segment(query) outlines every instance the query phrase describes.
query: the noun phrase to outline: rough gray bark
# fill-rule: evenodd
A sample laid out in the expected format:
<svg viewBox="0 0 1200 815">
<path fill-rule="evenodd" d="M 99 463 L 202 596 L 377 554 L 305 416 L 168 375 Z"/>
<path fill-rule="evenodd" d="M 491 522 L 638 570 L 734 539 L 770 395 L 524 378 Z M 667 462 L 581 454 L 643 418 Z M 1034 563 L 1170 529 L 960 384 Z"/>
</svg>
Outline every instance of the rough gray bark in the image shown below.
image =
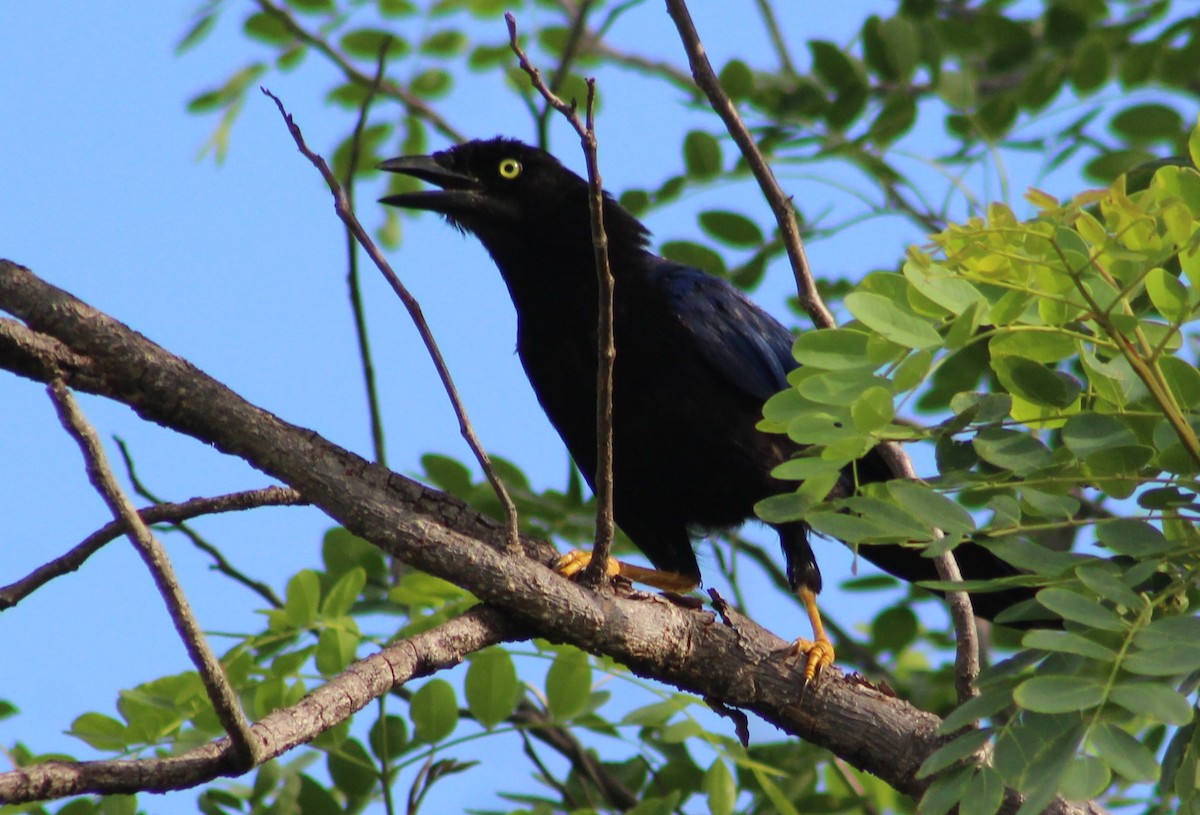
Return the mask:
<svg viewBox="0 0 1200 815">
<path fill-rule="evenodd" d="M 345 527 L 405 562 L 469 590 L 492 608 L 476 612 L 472 633 L 449 648 L 436 636 L 423 643 L 420 637 L 394 646 L 413 655 L 414 667 L 402 669 L 365 659 L 293 708 L 271 714 L 252 729 L 272 756 L 303 742 L 362 707 L 341 689 L 328 697 L 330 684 L 358 682 L 363 673 L 382 672 L 385 679 L 365 683 L 366 700 L 413 676 L 457 662 L 468 651 L 523 632 L 612 657 L 641 675 L 758 715 L 788 733 L 822 746 L 911 796 L 919 796 L 926 784 L 914 777 L 917 767 L 946 740 L 935 733 L 940 720 L 835 669 L 824 672 L 820 685 L 801 694 L 800 672 L 783 657 L 789 644 L 744 618 L 719 619 L 708 611 L 686 609 L 655 595 L 594 593 L 564 579 L 546 566 L 556 555 L 546 542 L 522 539 L 523 556 L 504 554 L 503 528 L 457 500 L 369 462 L 250 403 L 182 359 L 19 266 L 0 259 L 0 308 L 22 321 L 0 319 L 0 367 L 41 382 L 61 374 L 72 387 L 125 403 L 146 419 L 209 443 L 291 486 Z M 222 740 L 176 759 L 48 765 L 0 774 L 0 801 L 21 802 L 84 793 L 159 789 L 178 770 L 197 783 L 225 772 L 228 745 Z M 1086 813 L 1100 810 L 1056 801 L 1050 813 Z M 1003 811 L 1015 812 L 1020 800 L 1010 793 Z"/>
</svg>

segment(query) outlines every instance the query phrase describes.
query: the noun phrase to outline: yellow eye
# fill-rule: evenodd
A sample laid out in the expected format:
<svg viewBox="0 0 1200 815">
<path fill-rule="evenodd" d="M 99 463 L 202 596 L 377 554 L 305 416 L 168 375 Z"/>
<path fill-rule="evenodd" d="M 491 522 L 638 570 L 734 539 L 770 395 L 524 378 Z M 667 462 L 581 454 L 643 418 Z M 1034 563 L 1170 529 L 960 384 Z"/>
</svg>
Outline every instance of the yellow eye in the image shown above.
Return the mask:
<svg viewBox="0 0 1200 815">
<path fill-rule="evenodd" d="M 514 179 L 520 175 L 522 167 L 519 161 L 511 158 L 505 158 L 499 163 L 498 170 L 502 178 L 509 180 Z"/>
</svg>

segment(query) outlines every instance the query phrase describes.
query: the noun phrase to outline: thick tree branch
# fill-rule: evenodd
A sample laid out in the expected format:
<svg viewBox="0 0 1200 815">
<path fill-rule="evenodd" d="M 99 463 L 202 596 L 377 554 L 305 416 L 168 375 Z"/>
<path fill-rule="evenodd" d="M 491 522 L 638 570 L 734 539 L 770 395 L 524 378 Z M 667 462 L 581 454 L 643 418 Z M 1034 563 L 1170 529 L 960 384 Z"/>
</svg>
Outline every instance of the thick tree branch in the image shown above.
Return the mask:
<svg viewBox="0 0 1200 815">
<path fill-rule="evenodd" d="M 528 558 L 504 555 L 502 528 L 455 499 L 371 463 L 249 403 L 190 364 L 15 264 L 0 260 L 0 308 L 22 319 L 32 330 L 58 339 L 83 366 L 61 371 L 72 386 L 128 404 L 143 417 L 195 437 L 284 481 L 353 532 L 411 565 L 463 587 L 538 636 L 615 658 L 637 673 L 755 713 L 785 731 L 826 748 L 910 796 L 919 796 L 927 783 L 916 778 L 917 767 L 947 739 L 936 734 L 940 719 L 830 669 L 799 705 L 800 677 L 785 656 L 790 645 L 749 621 L 733 616 L 734 626 L 715 623 L 712 615 L 639 593 L 629 596 L 593 593 L 562 578 L 546 565 L 556 554 L 546 543 L 521 538 Z M 31 364 L 29 344 L 13 347 L 0 332 L 0 366 L 36 378 L 49 362 Z M 0 775 L 0 798 L 20 788 L 23 801 L 48 797 L 35 785 L 6 786 L 15 774 Z M 1082 813 L 1090 810 L 1056 801 L 1052 813 Z M 1011 794 L 1002 812 L 1015 813 L 1019 800 Z M 138 787 L 133 776 L 124 779 L 126 792 Z M 272 740 L 267 751 L 287 749 Z M 22 779 L 36 768 L 19 771 Z"/>
</svg>

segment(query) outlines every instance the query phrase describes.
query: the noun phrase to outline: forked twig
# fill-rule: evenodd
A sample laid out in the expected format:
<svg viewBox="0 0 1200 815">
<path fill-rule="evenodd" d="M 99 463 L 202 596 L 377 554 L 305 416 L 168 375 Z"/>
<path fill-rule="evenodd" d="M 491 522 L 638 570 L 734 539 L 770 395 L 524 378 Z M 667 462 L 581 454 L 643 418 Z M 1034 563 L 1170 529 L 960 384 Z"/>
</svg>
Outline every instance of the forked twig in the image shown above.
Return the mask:
<svg viewBox="0 0 1200 815">
<path fill-rule="evenodd" d="M 270 506 L 286 506 L 303 505 L 308 503 L 297 491 L 287 487 L 275 486 L 213 497 L 196 498 L 180 503 L 161 503 L 138 511 L 139 516 L 145 524 L 167 522 L 183 527 L 183 521 L 198 516 Z M 23 578 L 0 588 L 0 611 L 12 607 L 51 580 L 76 570 L 93 554 L 110 541 L 127 532 L 127 524 L 122 520 L 118 519 L 97 530 L 64 554 L 40 566 Z M 247 585 L 274 606 L 282 605 L 269 587 L 256 581 L 250 581 L 240 574 L 232 574 L 218 561 L 215 568 Z"/>
<path fill-rule="evenodd" d="M 353 213 L 344 190 L 322 157 L 308 148 L 301 131 L 278 97 L 265 88 L 261 88 L 262 93 L 274 101 L 299 150 L 322 175 L 334 198 L 335 212 L 359 242 L 401 300 L 414 323 L 441 379 L 459 423 L 460 432 L 470 448 L 496 494 L 504 510 L 506 523 L 506 547 L 510 553 L 521 552 L 516 508 L 475 433 L 447 366 L 417 301 L 407 289 L 383 256 L 379 249 Z"/>
<path fill-rule="evenodd" d="M 595 474 L 595 489 L 598 507 L 595 539 L 591 559 L 583 574 L 584 584 L 597 586 L 604 576 L 615 532 L 613 505 L 613 447 L 612 414 L 613 384 L 616 353 L 614 334 L 614 280 L 608 257 L 608 242 L 603 223 L 603 188 L 598 163 L 594 116 L 595 79 L 587 78 L 586 122 L 580 122 L 575 101 L 567 103 L 550 90 L 543 80 L 540 71 L 532 65 L 518 41 L 515 17 L 510 12 L 505 14 L 510 40 L 510 46 L 534 87 L 548 103 L 568 120 L 580 138 L 588 173 L 590 222 L 598 284 L 597 383 L 597 470 Z"/>
</svg>

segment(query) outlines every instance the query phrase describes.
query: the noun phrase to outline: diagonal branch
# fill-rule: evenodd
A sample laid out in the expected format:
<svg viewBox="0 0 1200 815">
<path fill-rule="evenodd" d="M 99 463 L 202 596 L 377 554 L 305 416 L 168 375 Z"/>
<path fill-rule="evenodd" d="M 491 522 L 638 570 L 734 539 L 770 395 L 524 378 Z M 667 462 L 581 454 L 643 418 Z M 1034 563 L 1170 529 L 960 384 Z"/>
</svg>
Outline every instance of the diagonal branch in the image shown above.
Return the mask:
<svg viewBox="0 0 1200 815">
<path fill-rule="evenodd" d="M 271 712 L 250 728 L 261 747 L 256 763 L 262 763 L 283 754 L 344 721 L 377 698 L 408 681 L 458 664 L 469 653 L 522 635 L 519 628 L 494 609 L 479 605 L 460 616 L 411 638 L 391 644 L 378 653 L 357 661 L 294 705 Z M 15 803 L 68 797 L 87 793 L 110 794 L 188 789 L 222 776 L 236 774 L 242 769 L 235 762 L 231 740 L 223 738 L 169 758 L 80 762 L 51 761 L 0 774 L 0 802 Z"/>
<path fill-rule="evenodd" d="M 77 443 L 83 454 L 89 479 L 117 518 L 121 519 L 128 528 L 127 534 L 150 570 L 155 583 L 167 606 L 172 620 L 199 674 L 218 717 L 231 740 L 235 764 L 240 768 L 248 768 L 256 763 L 259 751 L 237 697 L 216 655 L 212 652 L 180 586 L 165 550 L 150 532 L 118 485 L 94 430 L 82 413 L 70 391 L 60 378 L 55 378 L 47 388 L 63 426 Z"/>
<path fill-rule="evenodd" d="M 936 734 L 940 719 L 830 668 L 798 705 L 799 678 L 785 655 L 790 644 L 733 613 L 731 625 L 716 624 L 710 614 L 680 607 L 655 596 L 595 593 L 564 579 L 546 566 L 557 554 L 544 542 L 521 538 L 527 558 L 505 554 L 503 529 L 456 499 L 373 464 L 306 429 L 294 426 L 255 406 L 193 366 L 115 320 L 9 262 L 0 260 L 0 308 L 24 321 L 29 329 L 0 331 L 0 366 L 43 381 L 54 376 L 35 349 L 54 347 L 28 334 L 50 335 L 71 351 L 55 358 L 82 363 L 61 371 L 74 387 L 127 404 L 146 419 L 202 440 L 291 485 L 346 528 L 410 565 L 459 585 L 528 629 L 530 635 L 570 644 L 619 661 L 636 673 L 754 713 L 786 732 L 828 749 L 912 798 L 920 796 L 928 782 L 915 776 L 920 763 L 949 740 Z M 31 784 L 36 767 L 0 775 L 0 798 L 15 802 L 86 792 L 89 788 Z M 1078 815 L 1099 810 L 1056 800 L 1046 812 Z M 111 791 L 144 789 L 133 774 L 112 781 Z M 1011 815 L 1020 807 L 1020 797 L 1010 789 L 1000 812 Z M 268 749 L 277 755 L 288 748 L 273 740 L 272 729 L 253 731 L 271 740 Z"/>
<path fill-rule="evenodd" d="M 299 150 L 321 174 L 334 197 L 335 212 L 367 253 L 401 300 L 413 321 L 438 373 L 459 423 L 460 431 L 490 483 L 504 510 L 508 533 L 507 540 L 510 551 L 519 551 L 517 510 L 474 430 L 450 373 L 430 328 L 425 320 L 420 305 L 392 269 L 374 242 L 354 214 L 344 190 L 324 160 L 308 148 L 299 127 L 277 97 L 263 87 L 262 92 L 274 101 Z"/>
<path fill-rule="evenodd" d="M 837 323 L 817 292 L 814 276 L 808 262 L 791 200 L 783 191 L 728 94 L 724 91 L 708 59 L 684 0 L 666 0 L 667 10 L 676 26 L 697 85 L 704 91 L 714 111 L 719 115 L 752 171 L 775 216 L 794 273 L 800 303 L 817 328 L 834 328 Z M 963 701 L 974 696 L 973 683 L 979 669 L 978 634 L 969 596 L 964 592 L 947 592 L 951 614 L 956 630 L 956 674 L 959 699 Z M 916 475 L 911 460 L 899 445 L 893 442 L 884 442 L 875 447 L 897 478 L 915 479 Z M 961 582 L 961 575 L 951 553 L 944 553 L 934 560 L 942 580 Z"/>
<path fill-rule="evenodd" d="M 309 503 L 297 492 L 289 488 L 275 486 L 214 497 L 196 498 L 180 503 L 161 503 L 138 511 L 138 516 L 147 524 L 166 522 L 181 526 L 184 520 L 201 516 L 268 506 L 295 506 Z M 51 580 L 77 570 L 87 559 L 107 543 L 128 531 L 128 526 L 124 520 L 116 520 L 97 530 L 64 554 L 40 566 L 28 575 L 6 586 L 0 586 L 0 612 L 10 608 Z M 272 605 L 280 605 L 269 586 L 253 581 L 244 582 Z M 232 577 L 240 578 L 229 573 L 221 559 L 217 561 L 215 568 Z"/>
</svg>

